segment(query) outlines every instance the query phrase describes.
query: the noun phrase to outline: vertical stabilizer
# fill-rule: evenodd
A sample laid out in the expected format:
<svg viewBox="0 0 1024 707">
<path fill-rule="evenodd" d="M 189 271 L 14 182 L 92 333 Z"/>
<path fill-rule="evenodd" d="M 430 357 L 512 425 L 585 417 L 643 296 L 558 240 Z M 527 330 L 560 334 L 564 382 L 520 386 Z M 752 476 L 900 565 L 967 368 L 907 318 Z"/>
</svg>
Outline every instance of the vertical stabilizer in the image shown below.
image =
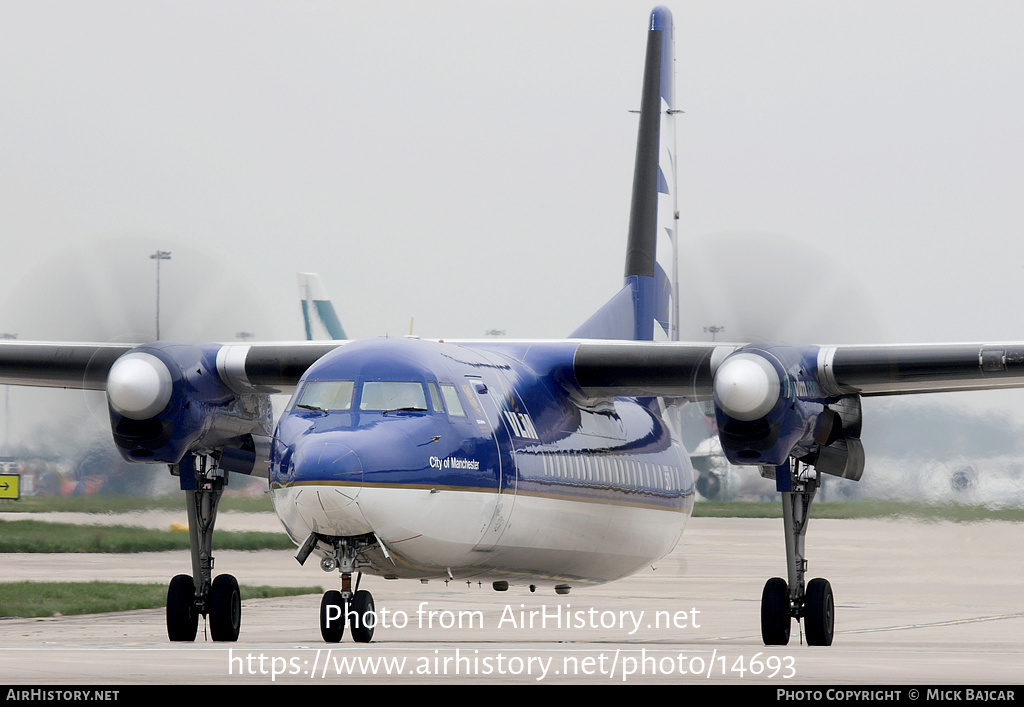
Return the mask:
<svg viewBox="0 0 1024 707">
<path fill-rule="evenodd" d="M 324 339 L 343 340 L 347 338 L 319 275 L 314 273 L 298 273 L 298 282 L 306 336 L 307 340 Z"/>
<path fill-rule="evenodd" d="M 676 67 L 673 17 L 668 9 L 660 7 L 652 11 L 651 26 L 660 28 L 663 36 L 661 66 L 659 81 L 660 99 L 660 118 L 658 172 L 658 199 L 656 233 L 656 260 L 666 281 L 658 286 L 659 296 L 668 299 L 667 305 L 656 310 L 665 313 L 666 319 L 658 319 L 669 340 L 679 340 L 679 304 L 677 296 L 679 289 L 678 229 L 679 217 L 677 166 L 676 115 L 682 111 L 677 109 L 675 99 Z"/>
<path fill-rule="evenodd" d="M 624 275 L 624 288 L 570 336 L 577 338 L 600 338 L 640 340 L 654 340 L 657 326 L 666 338 L 678 339 L 678 312 L 675 301 L 677 271 L 676 238 L 677 209 L 676 204 L 674 73 L 674 28 L 671 13 L 667 8 L 657 7 L 651 13 L 645 60 Z M 669 240 L 660 261 L 670 261 L 668 272 L 659 261 L 659 234 L 665 234 Z"/>
</svg>

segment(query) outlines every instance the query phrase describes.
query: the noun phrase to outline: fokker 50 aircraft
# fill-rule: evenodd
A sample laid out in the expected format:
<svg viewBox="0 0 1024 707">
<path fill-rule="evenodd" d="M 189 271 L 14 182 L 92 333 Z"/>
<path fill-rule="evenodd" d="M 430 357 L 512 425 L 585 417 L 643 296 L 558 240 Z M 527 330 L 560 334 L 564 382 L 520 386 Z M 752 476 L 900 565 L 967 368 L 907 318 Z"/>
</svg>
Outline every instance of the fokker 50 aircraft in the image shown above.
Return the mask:
<svg viewBox="0 0 1024 707">
<path fill-rule="evenodd" d="M 113 439 L 126 460 L 169 465 L 187 499 L 193 571 L 170 580 L 166 624 L 170 640 L 195 640 L 198 616 L 207 616 L 213 640 L 236 640 L 240 624 L 239 590 L 233 576 L 213 576 L 211 547 L 219 499 L 231 473 L 267 476 L 276 511 L 298 547 L 299 562 L 318 556 L 322 567 L 339 571 L 341 588 L 324 594 L 320 628 L 325 641 L 340 641 L 347 621 L 355 641 L 371 640 L 373 597 L 358 584 L 362 574 L 411 579 L 453 578 L 553 588 L 557 591 L 624 578 L 669 553 L 679 540 L 694 503 L 694 474 L 686 452 L 673 433 L 673 413 L 682 402 L 712 402 L 722 449 L 731 464 L 755 466 L 775 481 L 783 506 L 787 567 L 763 587 L 761 627 L 765 644 L 787 644 L 793 619 L 803 622 L 808 642 L 827 646 L 833 639 L 834 600 L 828 580 L 807 578 L 804 541 L 811 504 L 823 473 L 857 481 L 865 467 L 861 433 L 861 396 L 1024 386 L 1024 342 L 943 345 L 801 346 L 767 342 L 689 343 L 676 342 L 674 280 L 657 262 L 658 239 L 675 240 L 673 23 L 669 11 L 659 6 L 650 15 L 623 288 L 564 341 L 458 341 L 397 338 L 329 342 L 194 344 L 163 341 L 138 345 L 0 342 L 0 383 L 105 390 Z M 274 428 L 269 395 L 290 392 L 294 394 Z"/>
</svg>

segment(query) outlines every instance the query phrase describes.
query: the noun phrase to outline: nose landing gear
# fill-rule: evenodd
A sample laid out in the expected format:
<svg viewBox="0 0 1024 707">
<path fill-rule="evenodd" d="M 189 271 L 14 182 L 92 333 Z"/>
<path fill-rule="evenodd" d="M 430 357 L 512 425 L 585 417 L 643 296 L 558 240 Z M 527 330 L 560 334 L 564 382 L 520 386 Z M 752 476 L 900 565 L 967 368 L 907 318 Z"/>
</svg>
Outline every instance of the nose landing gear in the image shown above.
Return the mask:
<svg viewBox="0 0 1024 707">
<path fill-rule="evenodd" d="M 338 643 L 342 639 L 347 622 L 354 642 L 367 643 L 371 641 L 376 627 L 376 616 L 373 598 L 369 591 L 358 589 L 363 574 L 357 569 L 371 564 L 360 556 L 366 548 L 376 543 L 376 538 L 372 535 L 353 538 L 326 538 L 313 534 L 304 543 L 295 557 L 302 563 L 319 543 L 329 543 L 332 549 L 321 561 L 321 568 L 328 572 L 338 569 L 341 579 L 341 590 L 326 591 L 321 599 L 320 616 L 320 629 L 323 640 L 329 643 Z M 351 577 L 356 572 L 356 584 L 353 592 Z"/>
</svg>

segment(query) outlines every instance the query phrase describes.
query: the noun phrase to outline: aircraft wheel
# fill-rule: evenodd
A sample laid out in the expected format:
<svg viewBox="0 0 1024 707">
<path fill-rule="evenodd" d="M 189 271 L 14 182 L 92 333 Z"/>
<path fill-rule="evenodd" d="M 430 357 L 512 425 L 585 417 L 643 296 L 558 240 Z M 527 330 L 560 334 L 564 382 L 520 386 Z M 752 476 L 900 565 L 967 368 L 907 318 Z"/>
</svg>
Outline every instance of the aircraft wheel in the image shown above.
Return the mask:
<svg viewBox="0 0 1024 707">
<path fill-rule="evenodd" d="M 764 586 L 761 602 L 761 628 L 762 638 L 765 645 L 788 645 L 791 627 L 790 602 L 787 582 L 777 577 L 768 580 Z"/>
<path fill-rule="evenodd" d="M 240 593 L 237 581 L 232 575 L 219 575 L 213 581 L 210 592 L 210 628 L 212 641 L 236 641 L 239 635 L 241 619 L 241 610 Z"/>
<path fill-rule="evenodd" d="M 193 579 L 190 575 L 177 575 L 169 582 L 166 605 L 166 622 L 169 641 L 194 641 L 196 637 L 198 624 L 198 615 L 195 604 L 195 591 Z"/>
<path fill-rule="evenodd" d="M 344 633 L 346 603 L 343 599 L 341 592 L 336 590 L 324 592 L 321 603 L 320 612 L 320 628 L 323 641 L 330 643 L 337 643 L 341 641 Z"/>
<path fill-rule="evenodd" d="M 722 484 L 720 478 L 709 472 L 707 473 L 702 473 L 696 483 L 697 490 L 705 499 L 712 500 L 716 498 L 721 491 Z"/>
<path fill-rule="evenodd" d="M 834 598 L 830 584 L 826 579 L 817 578 L 810 581 L 807 586 L 804 614 L 808 644 L 815 646 L 830 646 L 833 640 L 834 630 Z"/>
<path fill-rule="evenodd" d="M 372 595 L 367 590 L 360 590 L 355 593 L 351 602 L 349 619 L 352 638 L 356 642 L 367 643 L 371 641 L 376 623 L 376 617 Z"/>
</svg>

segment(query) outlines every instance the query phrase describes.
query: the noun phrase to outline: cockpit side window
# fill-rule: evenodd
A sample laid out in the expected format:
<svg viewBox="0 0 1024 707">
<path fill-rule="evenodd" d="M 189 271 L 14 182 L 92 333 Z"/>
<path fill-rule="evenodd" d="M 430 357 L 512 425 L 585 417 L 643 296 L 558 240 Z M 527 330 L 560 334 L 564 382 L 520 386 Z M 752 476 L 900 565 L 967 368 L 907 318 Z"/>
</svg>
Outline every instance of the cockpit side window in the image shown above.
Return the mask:
<svg viewBox="0 0 1024 707">
<path fill-rule="evenodd" d="M 428 410 L 423 385 L 417 382 L 368 381 L 363 383 L 359 408 L 363 410 Z"/>
<path fill-rule="evenodd" d="M 346 411 L 351 409 L 354 386 L 354 381 L 308 381 L 303 388 L 298 397 L 295 404 L 297 408 L 325 411 Z"/>
<path fill-rule="evenodd" d="M 449 415 L 455 417 L 465 417 L 465 413 L 460 400 L 456 389 L 454 385 L 446 384 L 441 384 L 441 391 L 444 398 Z"/>
<path fill-rule="evenodd" d="M 427 386 L 432 407 L 435 412 L 442 412 L 444 411 L 437 383 L 433 381 L 428 381 Z"/>
</svg>

